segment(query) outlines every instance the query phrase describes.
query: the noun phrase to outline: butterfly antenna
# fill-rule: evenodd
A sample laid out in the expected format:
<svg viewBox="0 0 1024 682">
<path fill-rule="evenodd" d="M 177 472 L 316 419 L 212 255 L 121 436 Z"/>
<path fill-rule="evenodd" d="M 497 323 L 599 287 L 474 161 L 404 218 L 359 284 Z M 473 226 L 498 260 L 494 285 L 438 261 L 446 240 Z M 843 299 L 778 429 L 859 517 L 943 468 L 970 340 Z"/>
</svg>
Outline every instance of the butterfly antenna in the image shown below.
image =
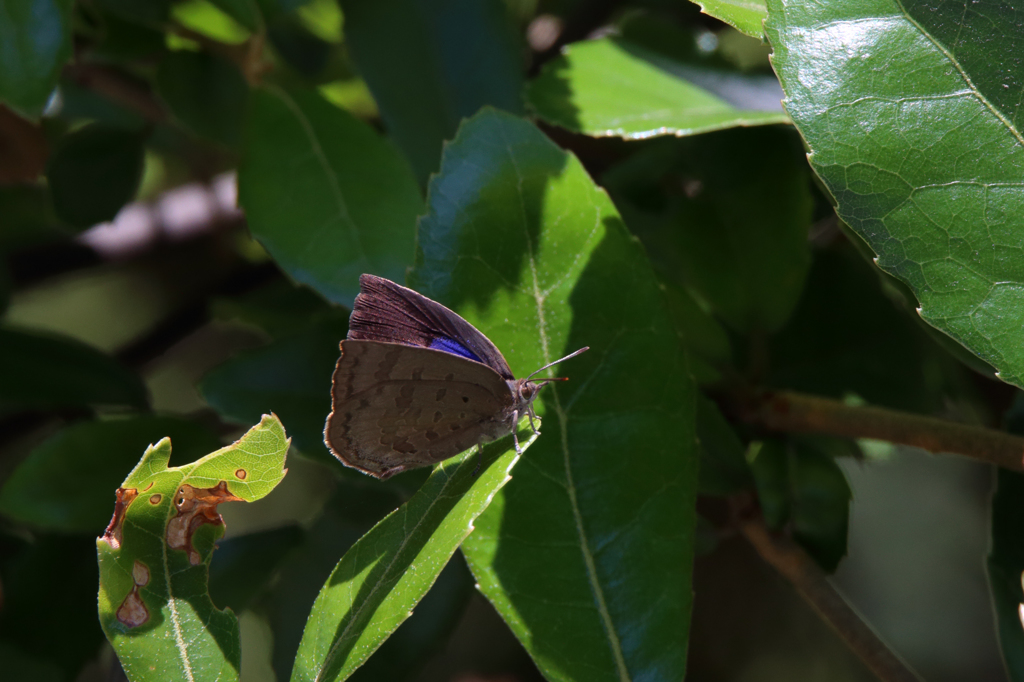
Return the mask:
<svg viewBox="0 0 1024 682">
<path fill-rule="evenodd" d="M 544 366 L 527 376 L 525 380 L 529 381 L 537 374 L 555 365 L 579 355 L 589 349 L 589 347 L 584 347 L 570 354 L 552 362 Z M 567 380 L 567 378 L 548 378 L 539 380 L 537 383 L 541 382 L 561 380 Z"/>
</svg>

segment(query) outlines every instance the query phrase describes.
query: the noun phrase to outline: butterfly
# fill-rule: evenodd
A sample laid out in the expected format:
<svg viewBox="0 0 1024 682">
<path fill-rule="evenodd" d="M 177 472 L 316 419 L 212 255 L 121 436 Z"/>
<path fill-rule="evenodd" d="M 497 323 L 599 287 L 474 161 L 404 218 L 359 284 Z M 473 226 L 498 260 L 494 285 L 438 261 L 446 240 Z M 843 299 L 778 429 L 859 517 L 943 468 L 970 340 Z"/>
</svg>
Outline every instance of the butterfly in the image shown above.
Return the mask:
<svg viewBox="0 0 1024 682">
<path fill-rule="evenodd" d="M 525 413 L 535 433 L 533 401 L 544 384 L 563 378 L 532 379 L 537 373 L 588 350 L 587 346 L 539 369 L 524 379 L 515 379 L 503 355 L 487 337 L 452 310 L 408 288 L 371 274 L 363 274 L 350 318 L 348 336 L 340 344 L 341 354 L 332 378 L 332 410 L 325 423 L 325 444 L 342 463 L 383 480 L 412 468 L 430 465 L 512 433 L 517 453 L 522 453 L 514 428 Z"/>
</svg>

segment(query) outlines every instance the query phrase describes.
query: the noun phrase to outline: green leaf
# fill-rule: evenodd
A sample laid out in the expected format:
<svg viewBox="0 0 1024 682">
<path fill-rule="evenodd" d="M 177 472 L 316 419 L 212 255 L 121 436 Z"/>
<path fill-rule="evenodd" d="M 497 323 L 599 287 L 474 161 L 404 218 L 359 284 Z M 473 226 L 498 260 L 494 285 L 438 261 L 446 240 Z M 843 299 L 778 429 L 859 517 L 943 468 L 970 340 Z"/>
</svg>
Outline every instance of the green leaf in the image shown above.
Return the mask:
<svg viewBox="0 0 1024 682">
<path fill-rule="evenodd" d="M 417 670 L 444 650 L 446 641 L 457 625 L 474 591 L 474 580 L 462 557 L 458 556 L 446 564 L 431 588 L 417 605 L 413 613 L 350 678 L 356 682 L 376 682 L 380 680 L 398 680 L 412 678 Z"/>
<path fill-rule="evenodd" d="M 762 38 L 764 33 L 763 23 L 768 14 L 765 0 L 692 0 L 699 6 L 703 12 L 728 24 L 748 35 L 757 38 Z"/>
<path fill-rule="evenodd" d="M 0 376 L 4 377 L 0 385 L 0 408 L 7 410 L 16 409 L 46 409 L 95 405 L 111 405 L 145 407 L 148 403 L 146 387 L 138 376 L 111 357 L 85 344 L 59 335 L 18 330 L 10 328 L 0 328 Z"/>
<path fill-rule="evenodd" d="M 170 0 L 95 0 L 100 9 L 115 15 L 126 21 L 143 25 L 154 29 L 167 21 L 171 3 Z"/>
<path fill-rule="evenodd" d="M 347 320 L 332 320 L 319 325 L 304 329 L 262 348 L 240 353 L 207 374 L 200 383 L 200 391 L 205 400 L 223 416 L 239 423 L 250 423 L 262 413 L 272 409 L 286 420 L 299 452 L 314 459 L 336 465 L 337 461 L 324 446 L 324 422 L 331 409 L 331 377 L 340 354 L 339 344 L 347 332 Z"/>
<path fill-rule="evenodd" d="M 663 280 L 690 291 L 716 316 L 738 332 L 775 332 L 789 318 L 799 299 L 811 261 L 807 235 L 811 221 L 812 205 L 805 162 L 796 138 L 788 129 L 736 130 L 684 140 L 657 140 L 608 171 L 602 178 L 632 231 L 642 240 Z"/>
<path fill-rule="evenodd" d="M 720 87 L 723 81 L 748 82 L 762 77 L 715 71 L 681 63 L 622 39 L 604 38 L 575 43 L 564 48 L 561 56 L 545 65 L 540 75 L 527 86 L 526 97 L 531 107 L 542 120 L 575 132 L 598 137 L 615 136 L 631 139 L 641 139 L 659 135 L 687 136 L 733 127 L 788 123 L 788 117 L 780 111 L 759 111 L 735 105 L 727 101 L 728 91 Z M 718 83 L 719 92 L 708 91 Z"/>
<path fill-rule="evenodd" d="M 789 324 L 771 339 L 769 371 L 765 383 L 776 388 L 801 391 L 838 398 L 853 393 L 870 403 L 898 409 L 926 412 L 942 409 L 949 384 L 955 381 L 961 372 L 921 331 L 907 313 L 898 309 L 882 290 L 877 272 L 848 247 L 817 251 L 802 297 Z"/>
<path fill-rule="evenodd" d="M 119 481 L 137 460 L 139 452 L 166 436 L 173 438 L 178 454 L 194 458 L 220 446 L 217 436 L 195 423 L 171 417 L 141 416 L 128 419 L 85 422 L 66 427 L 37 447 L 18 467 L 0 490 L 0 512 L 14 519 L 52 530 L 99 534 L 110 519 L 111 503 Z"/>
<path fill-rule="evenodd" d="M 282 424 L 273 416 L 266 416 L 250 430 L 238 441 L 183 467 L 167 468 L 172 446 L 167 437 L 149 448 L 119 489 L 115 514 L 105 534 L 96 541 L 100 569 L 99 612 L 101 625 L 132 682 L 151 680 L 193 680 L 200 674 L 204 679 L 237 680 L 241 659 L 238 624 L 233 612 L 217 610 L 207 592 L 208 567 L 215 541 L 223 534 L 223 522 L 216 510 L 220 502 L 235 500 L 253 501 L 267 495 L 285 475 L 284 462 L 288 444 Z"/>
<path fill-rule="evenodd" d="M 696 420 L 700 459 L 699 482 L 699 490 L 702 495 L 727 495 L 753 484 L 753 478 L 748 464 L 745 458 L 746 449 L 733 429 L 714 403 L 698 392 L 696 403 Z"/>
<path fill-rule="evenodd" d="M 793 488 L 792 515 L 794 539 L 801 544 L 822 568 L 828 573 L 834 572 L 842 558 L 846 555 L 849 514 L 849 504 L 852 494 L 844 474 L 833 458 L 799 442 L 795 442 L 791 444 L 794 455 L 791 465 L 791 480 Z"/>
<path fill-rule="evenodd" d="M 312 93 L 289 94 L 279 90 L 262 89 L 252 93 L 243 134 L 243 158 L 239 171 L 239 201 L 245 211 L 250 230 L 286 272 L 299 282 L 309 285 L 330 300 L 350 306 L 358 290 L 358 276 L 367 271 L 400 281 L 413 258 L 415 218 L 423 207 L 419 191 L 409 169 L 399 155 L 365 124 Z"/>
<path fill-rule="evenodd" d="M 1018 13 L 1007 3 L 994 3 L 969 11 L 953 4 L 875 0 L 858 3 L 816 3 L 770 0 L 766 31 L 774 49 L 773 63 L 786 93 L 786 107 L 809 146 L 811 163 L 837 203 L 838 216 L 865 239 L 878 256 L 878 266 L 906 282 L 919 300 L 921 317 L 997 368 L 1003 380 L 1024 387 L 1024 257 L 1020 226 L 1024 211 L 1024 194 L 1020 190 L 1024 153 L 1018 88 L 1020 30 Z"/>
<path fill-rule="evenodd" d="M 453 137 L 461 119 L 475 114 L 485 104 L 516 113 L 522 112 L 521 94 L 523 63 L 522 49 L 504 4 L 499 0 L 455 0 L 440 3 L 429 0 L 342 0 L 345 38 L 358 71 L 364 77 L 377 102 L 387 130 L 408 157 L 421 184 L 438 168 L 443 141 Z"/>
<path fill-rule="evenodd" d="M 776 531 L 782 530 L 791 515 L 791 487 L 789 477 L 789 460 L 785 442 L 777 439 L 770 439 L 760 443 L 752 444 L 752 454 L 751 469 L 754 475 L 760 506 L 766 525 Z"/>
<path fill-rule="evenodd" d="M 16 186 L 0 186 L 0 215 L 4 215 L 4 226 L 0 233 L 0 250 L 9 252 L 64 241 L 72 234 L 72 230 L 58 219 L 54 211 L 49 189 L 42 185 L 18 185 Z"/>
<path fill-rule="evenodd" d="M 236 148 L 240 142 L 240 131 L 249 87 L 235 65 L 220 57 L 204 52 L 178 51 L 170 54 L 161 61 L 157 74 L 157 88 L 160 95 L 176 118 L 198 135 L 221 142 L 230 148 Z"/>
<path fill-rule="evenodd" d="M 441 172 L 430 184 L 428 214 L 420 221 L 420 255 L 411 281 L 418 290 L 458 311 L 498 344 L 518 377 L 586 344 L 592 349 L 558 370 L 573 380 L 543 389 L 537 407 L 545 417 L 544 434 L 525 457 L 509 485 L 494 499 L 463 548 L 478 584 L 550 680 L 680 679 L 684 676 L 691 600 L 690 576 L 694 541 L 697 459 L 694 420 L 694 387 L 653 272 L 639 244 L 628 233 L 606 194 L 595 186 L 577 159 L 556 147 L 535 126 L 508 114 L 486 109 L 463 124 L 455 140 L 446 146 Z"/>
<path fill-rule="evenodd" d="M 119 210 L 134 197 L 141 180 L 144 159 L 142 139 L 139 134 L 103 124 L 93 123 L 65 136 L 48 162 L 47 175 L 57 216 L 76 227 L 86 227 L 113 219 Z"/>
<path fill-rule="evenodd" d="M 251 292 L 232 297 L 214 298 L 210 305 L 211 315 L 217 320 L 231 320 L 255 327 L 274 339 L 285 337 L 313 326 L 328 324 L 333 320 L 345 322 L 349 314 L 347 310 L 331 305 L 309 288 L 297 286 L 282 278 Z M 293 424 L 289 419 L 290 429 L 294 432 Z"/>
<path fill-rule="evenodd" d="M 303 631 L 313 604 L 321 588 L 334 569 L 339 559 L 362 536 L 384 517 L 399 507 L 403 501 L 396 493 L 394 483 L 401 480 L 401 475 L 383 485 L 374 484 L 362 475 L 357 479 L 339 478 L 335 490 L 306 534 L 305 540 L 282 565 L 280 578 L 264 601 L 274 634 L 272 663 L 280 681 L 290 677 Z"/>
<path fill-rule="evenodd" d="M 451 556 L 473 529 L 473 522 L 510 478 L 511 469 L 519 459 L 509 437 L 485 447 L 478 456 L 475 449 L 439 464 L 417 493 L 409 501 L 383 519 L 342 557 L 318 596 L 309 617 L 291 677 L 293 681 L 347 679 L 406 618 L 437 578 Z M 524 449 L 537 438 L 524 418 L 518 435 Z"/>
<path fill-rule="evenodd" d="M 846 552 L 851 492 L 844 474 L 832 457 L 819 451 L 808 441 L 785 441 L 774 439 L 765 442 L 755 449 L 751 466 L 765 523 L 773 529 L 781 532 L 787 524 L 791 524 L 793 536 L 826 572 L 833 573 Z"/>
<path fill-rule="evenodd" d="M 210 2 L 243 26 L 254 32 L 258 31 L 262 26 L 263 21 L 257 0 L 210 0 Z"/>
<path fill-rule="evenodd" d="M 213 602 L 222 608 L 228 608 L 237 613 L 247 608 L 273 579 L 287 555 L 302 543 L 304 536 L 303 528 L 293 525 L 289 525 L 264 531 L 252 533 L 220 542 L 210 565 L 209 590 Z"/>
<path fill-rule="evenodd" d="M 726 330 L 704 308 L 700 306 L 689 291 L 672 283 L 667 283 L 662 279 L 666 301 L 680 338 L 680 343 L 687 351 L 691 373 L 699 385 L 712 384 L 721 380 L 722 376 L 718 368 L 729 365 L 732 357 L 732 350 Z"/>
<path fill-rule="evenodd" d="M 71 55 L 71 0 L 6 0 L 0 4 L 0 94 L 0 100 L 25 117 L 35 119 L 40 116 L 59 78 L 62 68 Z"/>
<path fill-rule="evenodd" d="M 4 601 L 0 614 L 0 654 L 4 680 L 40 682 L 49 679 L 64 682 L 79 679 L 84 664 L 95 658 L 104 638 L 96 616 L 95 586 L 98 574 L 95 556 L 94 538 L 80 535 L 35 534 L 30 542 L 15 543 L 10 536 L 0 538 L 0 573 L 3 577 Z M 40 671 L 41 675 L 19 673 L 16 657 L 13 661 L 4 649 L 16 648 L 22 656 L 36 658 L 48 664 Z M 59 568 L 59 578 L 55 578 L 54 570 Z M 44 677 L 48 670 L 53 677 Z"/>
</svg>

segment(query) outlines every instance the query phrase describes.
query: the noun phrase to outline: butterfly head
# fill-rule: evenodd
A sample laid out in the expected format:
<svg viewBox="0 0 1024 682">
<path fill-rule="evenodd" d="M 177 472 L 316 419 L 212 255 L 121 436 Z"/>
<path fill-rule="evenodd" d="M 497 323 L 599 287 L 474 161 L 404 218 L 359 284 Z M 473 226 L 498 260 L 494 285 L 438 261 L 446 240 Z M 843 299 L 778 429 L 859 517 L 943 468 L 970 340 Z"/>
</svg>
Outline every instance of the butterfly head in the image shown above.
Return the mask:
<svg viewBox="0 0 1024 682">
<path fill-rule="evenodd" d="M 511 382 L 519 412 L 528 410 L 532 413 L 532 403 L 543 386 L 550 382 L 557 381 L 567 381 L 568 377 L 547 377 L 534 380 L 533 377 L 539 373 L 559 363 L 574 357 L 589 349 L 589 347 L 584 347 L 574 352 L 548 364 L 535 371 L 525 378 Z"/>
</svg>

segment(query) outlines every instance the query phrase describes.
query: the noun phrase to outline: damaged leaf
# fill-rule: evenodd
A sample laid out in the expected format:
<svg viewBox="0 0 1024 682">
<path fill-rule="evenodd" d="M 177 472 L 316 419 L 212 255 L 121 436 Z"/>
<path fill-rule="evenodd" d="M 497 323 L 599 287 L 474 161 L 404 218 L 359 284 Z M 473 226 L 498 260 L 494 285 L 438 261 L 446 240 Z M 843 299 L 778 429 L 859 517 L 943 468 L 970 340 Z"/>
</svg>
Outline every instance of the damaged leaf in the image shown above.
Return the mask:
<svg viewBox="0 0 1024 682">
<path fill-rule="evenodd" d="M 172 443 L 167 437 L 149 448 L 118 490 L 112 521 L 97 542 L 100 571 L 99 610 L 101 624 L 131 682 L 146 680 L 238 679 L 241 660 L 238 622 L 230 609 L 218 610 L 208 593 L 208 568 L 215 541 L 223 535 L 224 525 L 217 508 L 224 501 L 253 501 L 267 495 L 285 476 L 284 462 L 289 443 L 278 417 L 265 414 L 261 421 L 236 442 L 188 465 L 168 469 Z"/>
</svg>

